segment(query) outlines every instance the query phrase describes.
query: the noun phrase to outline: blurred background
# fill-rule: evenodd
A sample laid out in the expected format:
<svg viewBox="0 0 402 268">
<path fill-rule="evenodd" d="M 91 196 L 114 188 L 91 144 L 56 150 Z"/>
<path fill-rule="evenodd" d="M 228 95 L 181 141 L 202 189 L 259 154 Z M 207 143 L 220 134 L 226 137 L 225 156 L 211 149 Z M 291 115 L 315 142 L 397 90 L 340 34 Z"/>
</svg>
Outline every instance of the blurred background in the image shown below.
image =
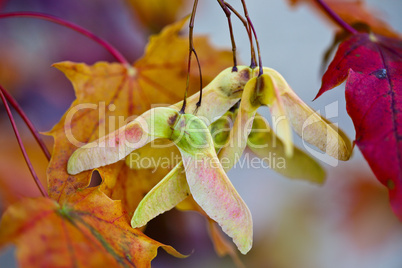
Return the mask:
<svg viewBox="0 0 402 268">
<path fill-rule="evenodd" d="M 397 268 L 402 267 L 402 225 L 393 214 L 389 204 L 387 191 L 376 179 L 356 147 L 352 159 L 332 166 L 322 162 L 328 173 L 326 184 L 317 186 L 304 181 L 290 180 L 266 168 L 237 167 L 229 172 L 230 179 L 251 210 L 254 222 L 254 246 L 246 256 L 240 256 L 241 261 L 248 267 L 292 268 L 338 267 Z M 115 61 L 108 52 L 92 41 L 70 30 L 51 23 L 34 19 L 12 18 L 0 20 L 0 83 L 16 98 L 37 128 L 41 131 L 47 131 L 58 121 L 74 99 L 74 93 L 71 85 L 61 72 L 51 67 L 52 63 L 67 60 L 92 64 L 98 61 Z M 270 0 L 247 1 L 251 18 L 257 31 L 264 65 L 275 69 L 282 74 L 294 90 L 304 101 L 324 115 L 330 112 L 331 118 L 353 140 L 355 134 L 352 122 L 346 112 L 343 84 L 312 102 L 320 86 L 322 56 L 331 43 L 336 30 L 333 25 L 304 1 Z M 141 57 L 150 34 L 158 32 L 162 26 L 191 12 L 192 1 L 172 1 L 181 4 L 171 10 L 163 7 L 161 13 L 148 15 L 146 10 L 140 11 L 140 1 L 72 0 L 0 0 L 0 12 L 25 11 L 36 11 L 55 15 L 86 28 L 114 45 L 131 63 Z M 172 210 L 152 220 L 146 230 L 146 234 L 159 241 L 171 245 L 184 254 L 192 253 L 188 259 L 177 259 L 161 251 L 152 263 L 153 267 L 235 267 L 231 257 L 218 257 L 209 238 L 206 221 L 199 213 Z M 3 105 L 0 105 L 0 188 L 1 212 L 9 204 L 23 197 L 39 195 L 20 152 Z M 230 41 L 226 18 L 215 0 L 200 1 L 195 23 L 195 33 L 208 35 L 214 45 L 220 48 L 230 49 Z M 387 21 L 396 32 L 402 33 L 402 0 L 371 0 L 366 2 L 377 15 Z M 41 179 L 45 182 L 46 160 L 21 121 L 16 119 L 29 154 Z M 239 57 L 242 63 L 249 64 L 249 43 L 243 27 L 233 16 L 235 34 Z M 15 267 L 14 248 L 10 247 L 0 253 L 0 267 Z M 240 0 L 228 0 L 234 7 L 241 11 Z M 53 139 L 44 137 L 50 148 Z M 296 144 L 303 146 L 300 139 L 296 136 Z M 268 110 L 261 109 L 261 113 L 267 114 Z M 290 2 L 299 4 L 290 6 Z"/>
</svg>

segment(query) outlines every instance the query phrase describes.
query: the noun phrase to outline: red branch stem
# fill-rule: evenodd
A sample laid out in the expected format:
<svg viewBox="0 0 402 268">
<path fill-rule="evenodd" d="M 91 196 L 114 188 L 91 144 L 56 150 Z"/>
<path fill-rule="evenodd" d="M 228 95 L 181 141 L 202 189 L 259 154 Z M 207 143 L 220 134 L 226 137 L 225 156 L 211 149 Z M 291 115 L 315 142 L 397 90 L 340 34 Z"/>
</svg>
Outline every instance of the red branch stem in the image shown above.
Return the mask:
<svg viewBox="0 0 402 268">
<path fill-rule="evenodd" d="M 27 165 L 35 182 L 41 193 L 44 197 L 49 197 L 44 187 L 40 181 L 31 163 L 24 146 L 15 122 L 9 106 L 6 99 L 5 95 L 3 93 L 4 89 L 0 86 L 2 90 L 0 92 L 0 96 L 4 104 L 7 113 L 16 136 L 19 145 Z"/>
<path fill-rule="evenodd" d="M 24 17 L 35 18 L 44 20 L 48 21 L 64 26 L 73 30 L 91 39 L 97 43 L 102 46 L 118 61 L 124 65 L 129 66 L 129 63 L 121 53 L 114 47 L 109 43 L 84 28 L 73 23 L 67 21 L 58 17 L 46 14 L 34 12 L 12 12 L 8 13 L 4 13 L 0 14 L 0 19 L 4 18 L 17 17 Z"/>
<path fill-rule="evenodd" d="M 320 0 L 316 0 L 316 1 L 321 8 L 325 11 L 327 15 L 333 19 L 337 24 L 345 30 L 352 34 L 357 34 L 358 32 L 352 27 L 348 24 L 327 5 L 324 1 Z"/>
<path fill-rule="evenodd" d="M 1 91 L 4 95 L 7 100 L 16 111 L 21 117 L 26 124 L 29 129 L 37 142 L 41 148 L 47 159 L 48 160 L 50 160 L 51 156 L 51 155 L 43 140 L 42 140 L 38 131 L 19 105 L 15 99 L 0 85 L 0 89 Z"/>
</svg>

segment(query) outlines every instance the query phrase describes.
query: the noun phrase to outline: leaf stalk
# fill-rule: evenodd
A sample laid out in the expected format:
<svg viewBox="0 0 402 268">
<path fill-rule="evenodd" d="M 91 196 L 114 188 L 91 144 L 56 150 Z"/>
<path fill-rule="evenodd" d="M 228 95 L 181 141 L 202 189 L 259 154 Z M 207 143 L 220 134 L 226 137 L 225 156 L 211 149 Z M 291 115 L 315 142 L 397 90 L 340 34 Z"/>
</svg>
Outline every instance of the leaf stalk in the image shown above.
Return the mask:
<svg viewBox="0 0 402 268">
<path fill-rule="evenodd" d="M 33 124 L 29 119 L 23 110 L 19 105 L 15 99 L 0 85 L 0 89 L 1 91 L 4 95 L 6 99 L 17 112 L 21 117 L 31 132 L 37 142 L 41 148 L 47 159 L 48 160 L 50 160 L 51 156 L 51 155 L 43 140 L 42 140 L 38 131 Z"/>
<path fill-rule="evenodd" d="M 356 34 L 359 32 L 357 31 L 343 20 L 342 19 L 339 15 L 334 12 L 324 1 L 320 0 L 316 0 L 317 4 L 325 11 L 327 15 L 331 18 L 342 28 L 348 32 L 352 34 Z"/>
<path fill-rule="evenodd" d="M 36 173 L 28 156 L 26 150 L 24 146 L 18 130 L 14 119 L 7 101 L 5 95 L 3 94 L 4 88 L 0 85 L 1 90 L 0 91 L 0 96 L 3 102 L 10 121 L 19 145 L 27 165 L 36 184 L 42 195 L 43 196 L 48 198 L 49 197 L 47 192 L 42 184 L 39 179 Z"/>
</svg>

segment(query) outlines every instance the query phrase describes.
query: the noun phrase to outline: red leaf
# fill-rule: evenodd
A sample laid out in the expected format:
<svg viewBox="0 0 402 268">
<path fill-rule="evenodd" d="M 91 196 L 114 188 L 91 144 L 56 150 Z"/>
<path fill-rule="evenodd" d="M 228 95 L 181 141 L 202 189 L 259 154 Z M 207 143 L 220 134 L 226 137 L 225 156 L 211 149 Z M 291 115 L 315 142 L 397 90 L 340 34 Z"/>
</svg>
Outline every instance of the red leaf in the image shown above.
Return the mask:
<svg viewBox="0 0 402 268">
<path fill-rule="evenodd" d="M 381 183 L 389 189 L 391 205 L 396 215 L 402 220 L 402 77 L 402 41 L 371 34 L 356 34 L 340 45 L 334 59 L 323 76 L 322 85 L 317 97 L 341 83 L 347 78 L 346 89 L 346 96 L 347 110 L 353 121 L 356 132 L 356 143 L 375 174 Z"/>
</svg>

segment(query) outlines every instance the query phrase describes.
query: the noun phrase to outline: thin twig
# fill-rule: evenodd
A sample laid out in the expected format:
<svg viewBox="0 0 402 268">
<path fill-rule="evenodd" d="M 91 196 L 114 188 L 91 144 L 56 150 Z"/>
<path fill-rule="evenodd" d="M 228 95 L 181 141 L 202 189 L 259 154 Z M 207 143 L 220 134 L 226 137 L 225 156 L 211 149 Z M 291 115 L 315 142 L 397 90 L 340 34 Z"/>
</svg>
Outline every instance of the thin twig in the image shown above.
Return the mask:
<svg viewBox="0 0 402 268">
<path fill-rule="evenodd" d="M 19 145 L 25 160 L 37 186 L 44 197 L 49 197 L 45 189 L 39 179 L 31 163 L 24 146 L 17 128 L 12 114 L 11 111 L 4 94 L 3 93 L 4 89 L 3 87 L 1 91 L 0 89 L 0 96 L 4 104 L 7 113 L 16 136 Z"/>
<path fill-rule="evenodd" d="M 54 16 L 46 14 L 34 12 L 12 12 L 8 13 L 4 13 L 0 14 L 0 19 L 4 18 L 17 17 L 25 17 L 41 19 L 55 23 L 64 26 L 73 30 L 91 39 L 96 42 L 100 45 L 104 47 L 115 59 L 121 63 L 126 66 L 130 66 L 129 62 L 125 58 L 118 50 L 109 43 L 82 27 L 75 24 Z"/>
<path fill-rule="evenodd" d="M 202 97 L 202 74 L 201 65 L 197 54 L 194 47 L 193 36 L 194 23 L 198 1 L 199 0 L 195 0 L 194 3 L 192 12 L 189 25 L 189 55 L 188 60 L 187 79 L 185 93 L 182 107 L 180 111 L 180 113 L 184 114 L 187 102 L 187 96 L 190 84 L 190 80 L 191 62 L 193 52 L 196 58 L 199 70 L 200 82 L 200 95 L 199 100 L 196 105 L 196 108 L 194 112 L 195 114 L 201 105 Z"/>
<path fill-rule="evenodd" d="M 328 16 L 332 18 L 335 22 L 345 30 L 352 34 L 356 34 L 359 32 L 356 30 L 348 24 L 339 16 L 323 1 L 321 0 L 316 0 L 316 1 L 321 8 L 326 12 Z"/>
<path fill-rule="evenodd" d="M 26 124 L 29 129 L 37 142 L 41 148 L 47 159 L 48 160 L 50 160 L 51 156 L 50 152 L 49 151 L 41 137 L 38 131 L 33 124 L 29 119 L 17 102 L 2 86 L 0 86 L 0 90 L 4 95 L 7 100 L 20 116 Z"/>
<path fill-rule="evenodd" d="M 196 104 L 196 108 L 194 112 L 193 110 L 193 114 L 196 114 L 198 110 L 198 109 L 201 105 L 202 99 L 202 90 L 203 86 L 202 81 L 202 75 L 201 66 L 198 55 L 194 49 L 193 51 L 194 55 L 195 55 L 199 71 L 200 83 L 200 94 L 198 102 Z"/>
<path fill-rule="evenodd" d="M 233 65 L 232 72 L 236 72 L 237 70 L 236 48 L 236 45 L 234 37 L 232 24 L 231 17 L 231 13 L 228 7 L 226 6 L 224 1 L 222 0 L 218 0 L 218 2 L 223 10 L 227 18 L 228 22 L 229 29 L 231 41 L 233 57 Z"/>
<path fill-rule="evenodd" d="M 248 36 L 250 45 L 251 57 L 251 61 L 250 66 L 253 70 L 256 66 L 256 58 L 254 46 L 253 42 L 253 38 L 251 30 L 246 19 L 244 19 L 238 11 L 232 6 L 229 3 L 225 2 L 225 4 L 238 18 L 243 24 L 246 29 Z"/>
<path fill-rule="evenodd" d="M 260 77 L 263 73 L 263 66 L 261 57 L 260 48 L 256 32 L 249 16 L 245 0 L 241 0 L 246 18 L 249 26 L 253 33 L 255 40 L 257 48 L 258 57 L 259 65 L 259 75 Z"/>
</svg>

